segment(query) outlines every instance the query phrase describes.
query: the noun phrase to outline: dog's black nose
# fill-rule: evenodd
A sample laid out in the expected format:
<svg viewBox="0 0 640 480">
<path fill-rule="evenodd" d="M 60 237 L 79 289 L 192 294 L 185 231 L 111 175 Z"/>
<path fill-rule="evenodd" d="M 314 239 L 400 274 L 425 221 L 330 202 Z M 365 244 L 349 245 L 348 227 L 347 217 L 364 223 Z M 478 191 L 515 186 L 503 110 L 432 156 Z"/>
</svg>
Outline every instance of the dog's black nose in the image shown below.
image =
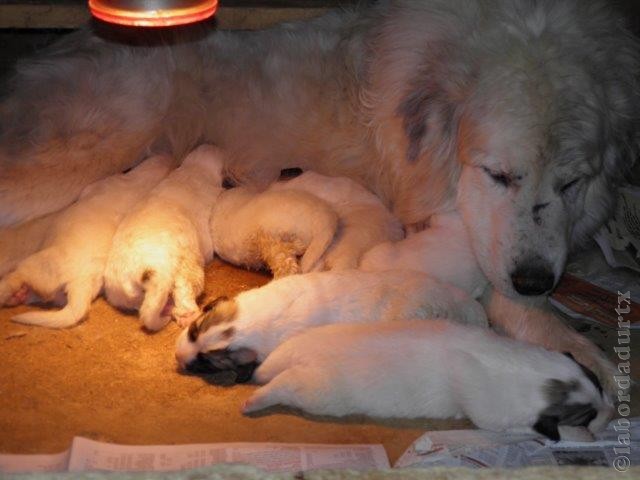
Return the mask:
<svg viewBox="0 0 640 480">
<path fill-rule="evenodd" d="M 538 265 L 523 264 L 517 267 L 515 271 L 511 274 L 511 278 L 514 289 L 520 294 L 530 296 L 541 295 L 548 292 L 554 287 L 555 281 L 555 277 L 551 269 Z"/>
</svg>

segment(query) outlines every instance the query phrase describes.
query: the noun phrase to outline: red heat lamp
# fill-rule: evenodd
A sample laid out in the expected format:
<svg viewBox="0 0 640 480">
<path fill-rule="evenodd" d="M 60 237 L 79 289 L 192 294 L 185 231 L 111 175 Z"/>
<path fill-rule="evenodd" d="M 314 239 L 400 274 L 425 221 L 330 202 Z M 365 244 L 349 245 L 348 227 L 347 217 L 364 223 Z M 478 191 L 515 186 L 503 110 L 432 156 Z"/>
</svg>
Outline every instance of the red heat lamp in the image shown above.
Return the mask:
<svg viewBox="0 0 640 480">
<path fill-rule="evenodd" d="M 93 16 L 105 22 L 138 27 L 164 27 L 197 22 L 212 17 L 217 8 L 218 0 L 89 0 L 89 7 Z"/>
</svg>

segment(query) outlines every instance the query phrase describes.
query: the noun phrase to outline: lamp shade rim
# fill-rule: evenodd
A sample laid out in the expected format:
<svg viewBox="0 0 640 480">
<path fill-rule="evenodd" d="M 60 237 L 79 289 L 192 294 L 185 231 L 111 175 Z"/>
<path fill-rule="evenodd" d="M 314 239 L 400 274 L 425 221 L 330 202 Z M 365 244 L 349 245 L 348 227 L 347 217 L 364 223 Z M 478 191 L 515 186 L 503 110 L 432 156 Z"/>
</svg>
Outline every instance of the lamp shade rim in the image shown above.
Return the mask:
<svg viewBox="0 0 640 480">
<path fill-rule="evenodd" d="M 108 0 L 89 0 L 89 8 L 93 16 L 105 22 L 128 26 L 145 27 L 165 27 L 193 23 L 204 20 L 213 16 L 217 9 L 218 4 L 218 0 L 204 0 L 197 3 L 186 8 L 182 7 L 144 10 L 143 9 L 123 8 L 114 7 Z"/>
</svg>

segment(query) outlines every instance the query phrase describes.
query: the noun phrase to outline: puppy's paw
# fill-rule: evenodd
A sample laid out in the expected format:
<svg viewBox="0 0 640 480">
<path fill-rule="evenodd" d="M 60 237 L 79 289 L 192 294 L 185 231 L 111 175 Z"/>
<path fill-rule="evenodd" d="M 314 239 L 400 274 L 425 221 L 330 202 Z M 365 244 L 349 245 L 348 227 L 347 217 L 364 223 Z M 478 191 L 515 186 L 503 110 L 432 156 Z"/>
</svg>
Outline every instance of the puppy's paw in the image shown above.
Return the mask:
<svg viewBox="0 0 640 480">
<path fill-rule="evenodd" d="M 192 311 L 178 312 L 174 310 L 173 313 L 173 317 L 176 322 L 182 329 L 187 327 L 200 316 L 201 312 L 198 310 Z"/>
<path fill-rule="evenodd" d="M 26 303 L 30 295 L 31 291 L 28 285 L 22 284 L 20 288 L 12 293 L 6 300 L 3 304 L 8 307 L 12 307 Z"/>
<path fill-rule="evenodd" d="M 143 325 L 145 330 L 149 332 L 155 332 L 159 331 L 167 325 L 171 320 L 171 316 L 161 315 L 153 319 L 143 320 Z"/>
<path fill-rule="evenodd" d="M 247 400 L 243 404 L 241 408 L 241 413 L 244 415 L 250 414 L 264 409 L 271 406 L 275 405 L 275 404 L 270 397 L 267 386 L 259 389 Z"/>
</svg>

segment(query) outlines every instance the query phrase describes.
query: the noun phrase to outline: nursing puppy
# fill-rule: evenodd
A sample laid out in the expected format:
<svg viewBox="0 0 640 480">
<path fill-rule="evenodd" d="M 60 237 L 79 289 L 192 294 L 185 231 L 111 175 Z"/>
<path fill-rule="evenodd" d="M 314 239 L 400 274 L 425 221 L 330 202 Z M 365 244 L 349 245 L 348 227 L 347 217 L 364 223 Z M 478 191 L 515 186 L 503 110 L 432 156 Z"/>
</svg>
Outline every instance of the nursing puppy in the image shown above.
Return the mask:
<svg viewBox="0 0 640 480">
<path fill-rule="evenodd" d="M 66 295 L 66 307 L 56 311 L 34 311 L 16 315 L 11 319 L 17 322 L 56 328 L 71 327 L 84 318 L 93 299 L 101 292 L 106 261 L 118 223 L 132 206 L 169 173 L 173 160 L 167 157 L 151 157 L 127 174 L 112 176 L 88 186 L 80 200 L 66 210 L 45 221 L 36 220 L 34 224 L 16 228 L 17 234 L 27 229 L 31 236 L 25 239 L 15 238 L 15 242 L 23 242 L 28 247 L 34 247 L 42 234 L 41 250 L 20 262 L 15 269 L 0 281 L 0 305 L 12 306 L 29 300 L 31 291 L 40 299 L 64 304 Z M 50 231 L 43 232 L 42 227 L 48 227 Z"/>
<path fill-rule="evenodd" d="M 394 268 L 415 270 L 425 272 L 431 277 L 463 289 L 473 297 L 478 298 L 489 284 L 475 259 L 470 239 L 459 214 L 453 213 L 433 215 L 426 229 L 409 235 L 406 239 L 394 243 L 390 242 L 381 243 L 364 254 L 361 260 L 359 268 L 365 271 L 382 271 Z"/>
<path fill-rule="evenodd" d="M 529 428 L 553 440 L 576 440 L 593 439 L 591 434 L 602 429 L 613 415 L 613 408 L 594 374 L 567 356 L 499 336 L 489 330 L 457 325 L 440 319 L 427 322 L 394 322 L 372 325 L 332 325 L 313 329 L 290 339 L 277 348 L 256 371 L 254 377 L 258 383 L 267 385 L 257 390 L 242 408 L 245 414 L 278 404 L 291 406 L 319 415 L 365 414 L 376 417 L 414 418 L 419 417 L 446 418 L 466 416 L 480 428 L 498 431 Z"/>
<path fill-rule="evenodd" d="M 212 258 L 213 252 L 208 226 L 212 205 L 222 191 L 222 178 L 223 156 L 220 149 L 204 144 L 189 154 L 180 167 L 173 172 L 151 192 L 148 198 L 125 218 L 116 233 L 105 271 L 105 291 L 107 300 L 113 305 L 125 309 L 139 309 L 140 320 L 148 330 L 156 331 L 164 327 L 172 315 L 181 326 L 185 326 L 200 313 L 195 300 L 204 288 L 204 263 Z"/>
<path fill-rule="evenodd" d="M 238 187 L 226 191 L 222 194 L 214 207 L 211 218 L 211 234 L 215 253 L 230 263 L 252 269 L 259 269 L 265 266 L 271 270 L 275 278 L 322 268 L 321 258 L 333 240 L 338 226 L 338 216 L 326 202 L 304 191 L 290 190 L 277 190 L 258 193 L 243 187 Z"/>
<path fill-rule="evenodd" d="M 0 277 L 15 269 L 18 264 L 24 259 L 41 249 L 44 242 L 49 232 L 57 220 L 65 210 L 48 214 L 44 216 L 10 227 L 0 228 Z"/>
<path fill-rule="evenodd" d="M 348 270 L 346 271 L 316 272 L 275 280 L 260 288 L 242 292 L 233 300 L 222 299 L 180 335 L 177 342 L 176 357 L 181 367 L 197 371 L 205 370 L 208 363 L 211 371 L 231 369 L 253 361 L 261 362 L 284 340 L 311 327 L 333 323 L 361 323 L 411 319 L 448 318 L 467 324 L 487 326 L 487 319 L 482 307 L 461 290 L 434 280 L 422 273 L 410 271 L 364 272 Z"/>
<path fill-rule="evenodd" d="M 404 236 L 403 227 L 400 221 L 388 210 L 377 196 L 358 183 L 345 177 L 329 177 L 308 171 L 291 180 L 274 183 L 268 190 L 300 190 L 308 192 L 327 202 L 338 213 L 339 225 L 337 234 L 324 256 L 324 268 L 328 270 L 340 270 L 357 268 L 361 255 L 374 246 L 383 242 L 401 240 Z M 387 269 L 395 268 L 391 265 Z"/>
</svg>

